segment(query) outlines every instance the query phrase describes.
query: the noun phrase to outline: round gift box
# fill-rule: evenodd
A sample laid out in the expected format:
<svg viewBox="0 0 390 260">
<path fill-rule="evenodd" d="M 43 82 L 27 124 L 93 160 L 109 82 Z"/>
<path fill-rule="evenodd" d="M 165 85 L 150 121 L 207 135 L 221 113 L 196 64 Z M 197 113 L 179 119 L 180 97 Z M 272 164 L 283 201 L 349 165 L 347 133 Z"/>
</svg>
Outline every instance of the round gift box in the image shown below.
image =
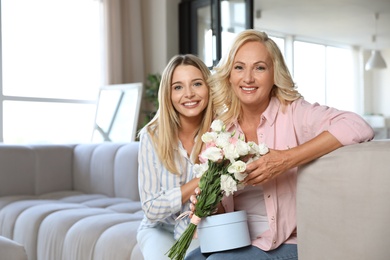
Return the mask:
<svg viewBox="0 0 390 260">
<path fill-rule="evenodd" d="M 204 253 L 223 251 L 238 248 L 250 245 L 251 242 L 248 228 L 246 210 L 239 211 L 215 215 L 203 218 L 198 225 L 197 229 L 201 252 Z"/>
</svg>

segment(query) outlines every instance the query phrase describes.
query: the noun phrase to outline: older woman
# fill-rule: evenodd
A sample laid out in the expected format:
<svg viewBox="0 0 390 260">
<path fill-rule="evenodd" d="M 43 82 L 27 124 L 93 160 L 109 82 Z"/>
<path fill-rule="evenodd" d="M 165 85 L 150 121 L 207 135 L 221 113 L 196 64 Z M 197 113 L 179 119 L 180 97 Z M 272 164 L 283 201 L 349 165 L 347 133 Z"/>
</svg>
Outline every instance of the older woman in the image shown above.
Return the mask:
<svg viewBox="0 0 390 260">
<path fill-rule="evenodd" d="M 269 153 L 247 166 L 246 188 L 224 199 L 222 204 L 226 212 L 243 210 L 247 212 L 252 246 L 204 255 L 198 249 L 189 254 L 188 259 L 297 259 L 296 191 L 297 166 L 307 163 L 342 146 L 371 140 L 374 135 L 372 128 L 357 114 L 307 102 L 297 90 L 279 49 L 273 40 L 268 37 L 266 33 L 251 29 L 239 33 L 233 43 L 230 50 L 215 68 L 215 72 L 210 81 L 214 97 L 215 109 L 219 112 L 218 118 L 224 121 L 230 131 L 235 130 L 237 135 L 245 135 L 247 141 L 266 144 L 270 149 Z"/>
</svg>

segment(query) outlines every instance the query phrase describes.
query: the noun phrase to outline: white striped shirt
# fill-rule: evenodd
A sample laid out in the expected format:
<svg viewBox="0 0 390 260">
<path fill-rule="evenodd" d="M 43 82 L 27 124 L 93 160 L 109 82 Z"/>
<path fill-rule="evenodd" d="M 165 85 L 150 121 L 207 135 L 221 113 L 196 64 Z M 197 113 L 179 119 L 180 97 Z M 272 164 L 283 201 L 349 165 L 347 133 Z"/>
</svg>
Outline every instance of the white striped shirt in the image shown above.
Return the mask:
<svg viewBox="0 0 390 260">
<path fill-rule="evenodd" d="M 139 161 L 139 192 L 143 210 L 145 214 L 139 229 L 152 228 L 164 224 L 170 225 L 174 231 L 174 238 L 178 239 L 188 226 L 190 218 L 186 217 L 180 220 L 175 220 L 181 213 L 189 210 L 189 201 L 183 205 L 181 204 L 182 196 L 180 187 L 195 177 L 193 173 L 193 166 L 194 164 L 188 156 L 180 141 L 179 146 L 176 150 L 178 158 L 177 163 L 180 175 L 173 174 L 164 167 L 157 154 L 153 146 L 151 137 L 147 131 L 142 131 L 140 136 Z"/>
</svg>

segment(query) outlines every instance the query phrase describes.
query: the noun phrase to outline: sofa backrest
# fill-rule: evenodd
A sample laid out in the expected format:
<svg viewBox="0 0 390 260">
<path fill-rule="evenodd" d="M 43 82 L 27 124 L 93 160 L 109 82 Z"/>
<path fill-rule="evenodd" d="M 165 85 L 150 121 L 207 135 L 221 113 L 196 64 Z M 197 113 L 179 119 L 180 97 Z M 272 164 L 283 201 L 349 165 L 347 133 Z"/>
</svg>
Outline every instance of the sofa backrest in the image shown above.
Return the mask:
<svg viewBox="0 0 390 260">
<path fill-rule="evenodd" d="M 0 144 L 0 196 L 21 195 L 35 195 L 62 190 L 71 190 L 73 185 L 72 182 L 72 162 L 74 145 L 14 145 Z"/>
<path fill-rule="evenodd" d="M 80 144 L 75 147 L 74 152 L 73 177 L 74 189 L 80 191 L 87 193 L 95 193 L 104 194 L 111 197 L 120 197 L 129 198 L 133 200 L 139 200 L 138 183 L 138 142 L 124 143 L 110 143 L 91 144 Z"/>
<path fill-rule="evenodd" d="M 40 195 L 46 193 L 60 191 L 75 190 L 87 193 L 94 193 L 103 194 L 112 197 L 120 197 L 129 198 L 133 200 L 139 200 L 138 185 L 138 142 L 126 143 L 110 143 L 66 145 L 12 145 L 0 144 L 0 196 L 21 195 Z"/>
<path fill-rule="evenodd" d="M 380 259 L 389 259 L 390 251 L 388 236 L 390 229 L 389 221 L 390 213 L 390 140 L 386 139 L 351 145 L 340 148 L 300 168 L 298 175 L 297 204 L 298 246 L 299 260 L 315 260 Z"/>
</svg>

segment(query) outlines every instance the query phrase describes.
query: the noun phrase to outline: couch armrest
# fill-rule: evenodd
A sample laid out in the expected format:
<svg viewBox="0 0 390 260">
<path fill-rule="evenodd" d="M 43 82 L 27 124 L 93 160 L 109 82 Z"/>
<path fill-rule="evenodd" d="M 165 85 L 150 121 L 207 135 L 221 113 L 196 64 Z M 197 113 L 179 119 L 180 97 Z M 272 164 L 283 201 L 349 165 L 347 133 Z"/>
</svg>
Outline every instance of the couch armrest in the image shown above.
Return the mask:
<svg viewBox="0 0 390 260">
<path fill-rule="evenodd" d="M 0 245 L 1 259 L 14 260 L 28 260 L 27 255 L 25 250 L 23 246 L 16 242 L 10 239 L 0 236 Z"/>
<path fill-rule="evenodd" d="M 346 146 L 341 148 L 316 160 L 311 163 L 300 168 L 298 172 L 297 211 L 298 239 L 298 252 L 300 260 L 315 260 L 378 259 L 388 259 L 390 252 L 389 242 L 390 226 L 389 222 L 390 216 L 390 140 L 384 140 Z"/>
</svg>

